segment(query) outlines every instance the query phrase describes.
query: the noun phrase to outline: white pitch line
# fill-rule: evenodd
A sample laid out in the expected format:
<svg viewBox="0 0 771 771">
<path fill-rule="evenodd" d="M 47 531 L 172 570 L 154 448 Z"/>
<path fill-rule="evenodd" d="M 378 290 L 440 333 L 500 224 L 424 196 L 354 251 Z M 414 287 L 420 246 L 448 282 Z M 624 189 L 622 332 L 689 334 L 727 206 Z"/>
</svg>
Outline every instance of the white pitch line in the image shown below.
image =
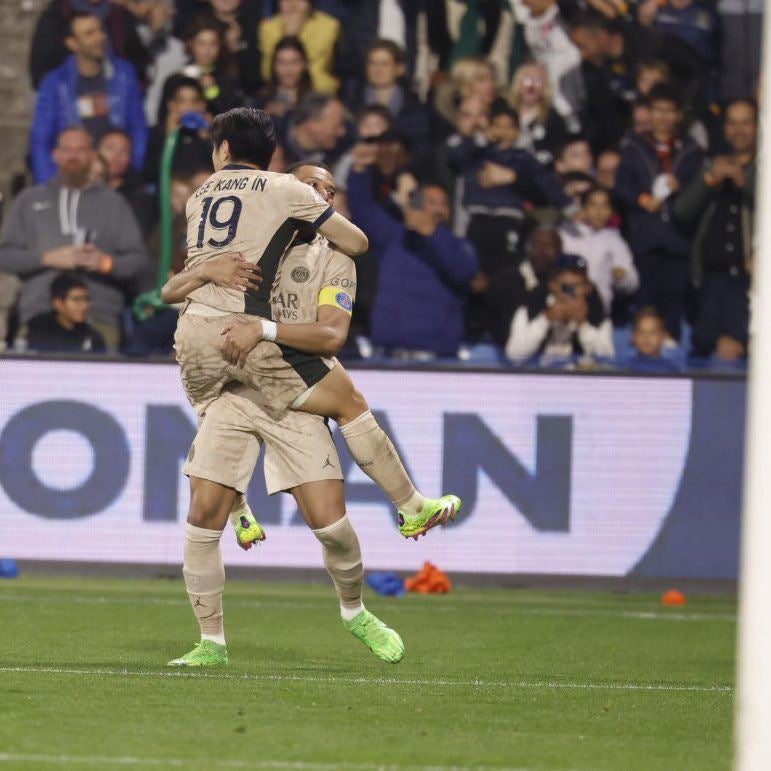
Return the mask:
<svg viewBox="0 0 771 771">
<path fill-rule="evenodd" d="M 470 766 L 406 765 L 340 762 L 334 763 L 270 760 L 247 761 L 209 758 L 201 759 L 136 757 L 130 756 L 85 756 L 19 753 L 0 753 L 0 763 L 45 763 L 59 765 L 90 764 L 100 766 L 110 765 L 129 766 L 156 766 L 168 768 L 200 767 L 203 763 L 208 768 L 237 769 L 285 769 L 289 771 L 334 771 L 341 769 L 348 771 L 533 771 L 528 769 L 496 766 Z"/>
<path fill-rule="evenodd" d="M 161 671 L 59 668 L 55 667 L 8 666 L 0 668 L 0 672 L 15 673 L 44 673 L 62 675 L 111 676 L 259 681 L 358 684 L 420 686 L 549 690 L 597 690 L 730 693 L 734 690 L 733 685 L 718 685 L 706 686 L 658 683 L 609 683 L 542 681 L 487 681 L 478 679 L 462 681 L 455 680 L 352 677 L 328 675 L 251 674 L 247 673 L 239 674 L 207 672 L 188 672 L 183 670 Z"/>
<path fill-rule="evenodd" d="M 606 608 L 544 607 L 540 608 L 523 606 L 513 602 L 509 608 L 510 612 L 531 615 L 606 617 L 617 617 L 641 620 L 668 621 L 711 621 L 735 623 L 737 617 L 733 614 L 672 612 L 664 610 L 650 611 L 637 611 Z M 0 601 L 22 602 L 71 602 L 76 604 L 119 605 L 143 605 L 188 606 L 188 600 L 183 598 L 119 597 L 96 595 L 79 595 L 71 594 L 65 597 L 30 596 L 0 592 Z M 323 609 L 333 606 L 332 600 L 321 600 L 317 602 L 267 599 L 263 600 L 254 600 L 231 598 L 226 603 L 230 607 L 298 609 Z M 392 604 L 390 610 L 394 612 L 448 612 L 452 613 L 467 612 L 467 609 L 460 610 L 456 608 L 438 605 L 428 608 L 424 605 L 406 604 Z"/>
</svg>

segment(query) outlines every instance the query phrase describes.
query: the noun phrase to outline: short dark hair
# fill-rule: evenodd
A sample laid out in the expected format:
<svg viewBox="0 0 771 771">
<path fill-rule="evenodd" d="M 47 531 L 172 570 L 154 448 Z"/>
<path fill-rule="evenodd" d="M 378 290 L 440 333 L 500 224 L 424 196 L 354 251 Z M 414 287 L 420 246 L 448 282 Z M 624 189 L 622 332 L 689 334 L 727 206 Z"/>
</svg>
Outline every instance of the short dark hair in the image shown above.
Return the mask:
<svg viewBox="0 0 771 771">
<path fill-rule="evenodd" d="M 757 122 L 759 115 L 759 109 L 758 104 L 754 99 L 747 97 L 742 98 L 734 98 L 727 101 L 723 106 L 723 119 L 725 119 L 729 110 L 736 105 L 744 105 L 753 110 L 756 122 Z"/>
<path fill-rule="evenodd" d="M 568 147 L 578 143 L 585 143 L 589 146 L 591 152 L 591 144 L 588 138 L 584 134 L 576 133 L 568 136 L 562 144 L 558 147 L 556 157 L 561 158 Z"/>
<path fill-rule="evenodd" d="M 594 33 L 602 31 L 609 31 L 606 19 L 602 15 L 595 11 L 591 10 L 585 10 L 575 15 L 570 23 L 570 30 L 580 29 L 584 29 Z"/>
<path fill-rule="evenodd" d="M 118 135 L 126 139 L 133 147 L 133 141 L 129 133 L 124 130 L 120 128 L 114 126 L 110 126 L 104 133 L 100 134 L 99 139 L 97 144 L 100 144 L 104 138 L 108 137 L 106 136 Z"/>
<path fill-rule="evenodd" d="M 324 94 L 316 92 L 311 92 L 306 94 L 296 107 L 294 111 L 294 124 L 299 125 L 313 119 L 318 118 L 327 106 L 334 101 L 338 101 L 338 98 L 330 94 Z"/>
<path fill-rule="evenodd" d="M 392 125 L 393 117 L 390 111 L 386 106 L 379 103 L 363 106 L 356 115 L 356 122 L 369 115 L 378 115 L 388 122 L 389 127 Z"/>
<path fill-rule="evenodd" d="M 403 65 L 406 61 L 406 57 L 404 49 L 395 42 L 389 39 L 381 38 L 377 38 L 368 45 L 365 52 L 365 62 L 373 51 L 379 50 L 383 50 L 390 54 L 396 64 Z"/>
<path fill-rule="evenodd" d="M 668 82 L 662 82 L 654 86 L 650 91 L 648 95 L 648 101 L 651 106 L 655 102 L 668 102 L 674 105 L 679 109 L 682 109 L 682 100 L 680 95 L 676 89 Z"/>
<path fill-rule="evenodd" d="M 632 326 L 633 330 L 637 328 L 640 322 L 647 318 L 654 319 L 658 321 L 662 328 L 665 328 L 665 323 L 663 317 L 655 307 L 651 306 L 644 306 L 635 314 Z"/>
<path fill-rule="evenodd" d="M 67 35 L 72 37 L 75 23 L 80 20 L 90 18 L 96 18 L 101 24 L 101 20 L 95 14 L 84 11 L 75 11 L 69 18 L 67 25 Z"/>
<path fill-rule="evenodd" d="M 320 161 L 314 160 L 300 160 L 291 164 L 286 168 L 285 173 L 290 174 L 303 167 L 310 166 L 320 168 L 326 171 L 333 176 L 333 171 L 328 165 Z"/>
<path fill-rule="evenodd" d="M 50 288 L 50 296 L 52 300 L 56 299 L 65 300 L 72 289 L 87 289 L 87 286 L 83 279 L 71 272 L 65 272 L 58 275 L 53 281 Z"/>
<path fill-rule="evenodd" d="M 614 204 L 611 191 L 599 184 L 594 184 L 584 192 L 580 197 L 580 203 L 582 207 L 586 206 L 591 197 L 599 193 L 605 195 L 608 200 L 610 206 L 614 209 Z"/>
<path fill-rule="evenodd" d="M 508 116 L 517 128 L 521 127 L 517 111 L 511 106 L 502 101 L 498 101 L 492 106 L 490 114 L 490 121 L 500 116 Z"/>
<path fill-rule="evenodd" d="M 217 149 L 224 141 L 228 141 L 232 160 L 253 164 L 262 169 L 266 169 L 269 165 L 276 146 L 275 128 L 271 117 L 263 111 L 256 108 L 237 107 L 215 117 L 212 123 L 210 133 L 213 146 Z"/>
</svg>

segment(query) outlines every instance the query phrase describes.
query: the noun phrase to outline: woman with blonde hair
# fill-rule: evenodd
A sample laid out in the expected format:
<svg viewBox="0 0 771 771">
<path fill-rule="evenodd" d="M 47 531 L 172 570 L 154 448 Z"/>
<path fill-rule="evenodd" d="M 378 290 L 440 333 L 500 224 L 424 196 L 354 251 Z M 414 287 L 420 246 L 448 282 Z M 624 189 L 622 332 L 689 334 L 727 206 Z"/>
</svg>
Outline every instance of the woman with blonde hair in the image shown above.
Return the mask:
<svg viewBox="0 0 771 771">
<path fill-rule="evenodd" d="M 454 131 L 457 118 L 458 107 L 462 101 L 471 98 L 479 99 L 488 114 L 495 101 L 502 97 L 497 84 L 497 76 L 495 66 L 483 57 L 469 56 L 457 60 L 450 70 L 449 79 L 438 87 L 434 99 L 434 105 L 436 112 L 445 125 L 437 126 L 434 133 L 445 137 Z"/>
<path fill-rule="evenodd" d="M 546 69 L 538 62 L 528 62 L 521 65 L 514 74 L 508 96 L 508 101 L 518 114 L 520 122 L 520 132 L 518 146 L 532 153 L 543 165 L 552 166 L 557 152 L 567 139 L 568 131 L 562 118 L 553 107 L 553 94 Z"/>
</svg>

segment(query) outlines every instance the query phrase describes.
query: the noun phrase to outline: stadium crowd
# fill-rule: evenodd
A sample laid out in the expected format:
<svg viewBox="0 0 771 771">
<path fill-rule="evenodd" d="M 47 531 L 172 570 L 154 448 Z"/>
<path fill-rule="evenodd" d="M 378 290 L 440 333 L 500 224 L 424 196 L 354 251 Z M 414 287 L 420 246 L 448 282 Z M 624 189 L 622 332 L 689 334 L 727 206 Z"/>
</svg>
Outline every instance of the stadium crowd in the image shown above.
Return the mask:
<svg viewBox="0 0 771 771">
<path fill-rule="evenodd" d="M 207 127 L 211 117 L 236 105 L 255 105 L 272 114 L 280 141 L 270 169 L 280 171 L 301 158 L 326 164 L 335 173 L 336 206 L 369 234 L 371 251 L 357 260 L 358 292 L 347 356 L 398 361 L 454 360 L 546 366 L 613 366 L 664 373 L 688 366 L 741 367 L 747 358 L 751 275 L 761 0 L 342 0 L 50 0 L 36 24 L 28 69 L 35 98 L 29 148 L 30 182 L 5 209 L 0 249 L 0 340 L 11 349 L 169 355 L 177 313 L 136 299 L 164 280 L 159 176 L 168 136 L 180 132 L 171 166 L 170 195 L 173 273 L 185 263 L 185 201 L 211 171 Z"/>
</svg>

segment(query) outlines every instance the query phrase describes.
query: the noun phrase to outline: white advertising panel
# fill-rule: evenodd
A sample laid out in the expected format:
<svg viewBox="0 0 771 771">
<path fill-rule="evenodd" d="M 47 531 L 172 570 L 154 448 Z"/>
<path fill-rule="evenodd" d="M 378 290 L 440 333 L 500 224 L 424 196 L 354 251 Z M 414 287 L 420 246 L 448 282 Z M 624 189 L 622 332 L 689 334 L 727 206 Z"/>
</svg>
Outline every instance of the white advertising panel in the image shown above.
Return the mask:
<svg viewBox="0 0 771 771">
<path fill-rule="evenodd" d="M 455 526 L 433 531 L 417 542 L 404 540 L 396 531 L 392 509 L 357 467 L 349 471 L 348 511 L 360 537 L 367 569 L 414 570 L 427 558 L 446 570 L 489 573 L 544 573 L 618 576 L 627 574 L 649 549 L 670 509 L 685 465 L 691 432 L 692 384 L 689 380 L 367 370 L 354 372 L 354 380 L 402 452 L 419 490 L 435 496 L 443 487 L 464 497 L 464 512 Z M 0 403 L 0 558 L 145 563 L 180 563 L 188 481 L 179 472 L 195 428 L 195 418 L 183 395 L 176 366 L 166 364 L 50 362 L 5 359 L 0 364 L 3 394 Z M 319 544 L 297 517 L 291 496 L 281 495 L 279 505 L 259 497 L 251 502 L 257 516 L 268 511 L 268 541 L 258 549 L 243 554 L 228 533 L 223 541 L 226 564 L 321 568 Z"/>
</svg>

